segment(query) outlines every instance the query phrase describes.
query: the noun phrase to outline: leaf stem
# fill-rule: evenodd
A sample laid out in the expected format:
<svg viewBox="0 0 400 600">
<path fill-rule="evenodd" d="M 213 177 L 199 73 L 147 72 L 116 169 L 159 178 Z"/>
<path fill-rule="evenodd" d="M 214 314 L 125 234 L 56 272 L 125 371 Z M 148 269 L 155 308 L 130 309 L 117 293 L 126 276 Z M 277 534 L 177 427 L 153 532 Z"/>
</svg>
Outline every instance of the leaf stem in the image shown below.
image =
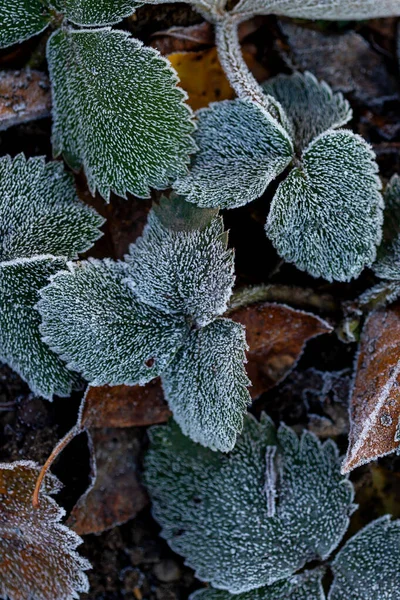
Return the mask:
<svg viewBox="0 0 400 600">
<path fill-rule="evenodd" d="M 49 469 L 55 460 L 63 450 L 77 435 L 83 431 L 80 421 L 79 419 L 78 422 L 58 443 L 53 450 L 43 466 L 38 477 L 32 499 L 32 504 L 34 508 L 38 508 L 40 504 L 39 495 L 42 483 Z"/>
</svg>

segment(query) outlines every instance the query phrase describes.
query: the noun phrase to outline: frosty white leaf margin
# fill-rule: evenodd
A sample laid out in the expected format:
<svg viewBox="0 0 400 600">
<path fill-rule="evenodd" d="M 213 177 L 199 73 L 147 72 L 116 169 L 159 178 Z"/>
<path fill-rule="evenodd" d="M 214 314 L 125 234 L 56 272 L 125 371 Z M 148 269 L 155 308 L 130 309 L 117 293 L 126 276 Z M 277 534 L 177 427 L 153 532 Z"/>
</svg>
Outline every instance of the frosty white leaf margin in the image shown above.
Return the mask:
<svg viewBox="0 0 400 600">
<path fill-rule="evenodd" d="M 65 267 L 68 259 L 76 259 L 79 253 L 87 250 L 102 235 L 98 228 L 104 223 L 103 218 L 77 198 L 72 176 L 64 171 L 61 162 L 45 162 L 44 157 L 26 158 L 21 154 L 13 159 L 7 156 L 0 159 L 0 360 L 10 365 L 29 385 L 33 392 L 51 400 L 54 394 L 61 396 L 69 396 L 73 388 L 80 386 L 80 377 L 66 368 L 65 363 L 41 341 L 39 329 L 40 316 L 34 307 L 39 298 L 39 289 L 48 284 L 49 277 Z"/>
<path fill-rule="evenodd" d="M 233 251 L 228 249 L 222 219 L 212 211 L 200 209 L 176 197 L 169 200 L 163 199 L 160 207 L 153 209 L 142 236 L 131 247 L 125 261 L 93 260 L 68 264 L 68 270 L 56 273 L 48 286 L 42 289 L 38 309 L 42 317 L 41 332 L 44 340 L 67 364 L 69 368 L 80 373 L 93 385 L 143 384 L 160 375 L 166 398 L 184 433 L 215 450 L 231 451 L 242 427 L 243 419 L 250 397 L 247 387 L 250 383 L 245 372 L 245 332 L 243 326 L 221 316 L 226 310 L 234 282 Z"/>
<path fill-rule="evenodd" d="M 173 550 L 183 555 L 200 580 L 210 583 L 212 587 L 193 593 L 190 600 L 325 600 L 322 584 L 324 568 L 296 574 L 309 561 L 318 560 L 326 562 L 339 545 L 349 525 L 349 518 L 356 508 L 352 483 L 340 473 L 341 460 L 336 445 L 330 439 L 323 444 L 310 432 L 304 431 L 299 441 L 296 432 L 283 425 L 276 431 L 272 421 L 263 414 L 259 423 L 249 414 L 234 449 L 229 455 L 210 452 L 184 437 L 174 422 L 150 429 L 151 444 L 145 460 L 145 481 L 151 496 L 154 516 L 163 528 L 161 533 Z M 400 580 L 400 523 L 387 516 L 372 523 L 349 540 L 337 554 L 332 564 L 334 579 L 328 600 L 358 600 L 362 598 L 397 599 Z M 392 553 L 389 560 L 382 566 L 382 557 Z"/>
<path fill-rule="evenodd" d="M 0 5 L 0 48 L 24 40 L 50 25 L 61 25 L 46 42 L 53 101 L 53 150 L 55 156 L 63 155 L 70 167 L 78 172 L 83 167 L 92 195 L 97 191 L 108 201 L 112 191 L 124 197 L 130 192 L 139 197 L 150 197 L 150 188 L 164 189 L 170 186 L 176 177 L 186 174 L 190 154 L 197 150 L 191 137 L 195 127 L 191 108 L 184 102 L 188 95 L 177 86 L 178 78 L 170 63 L 155 50 L 147 47 L 127 33 L 103 26 L 117 22 L 132 13 L 139 3 L 131 0 L 101 1 L 57 0 L 53 2 L 10 0 Z M 76 29 L 77 25 L 86 29 Z"/>
</svg>

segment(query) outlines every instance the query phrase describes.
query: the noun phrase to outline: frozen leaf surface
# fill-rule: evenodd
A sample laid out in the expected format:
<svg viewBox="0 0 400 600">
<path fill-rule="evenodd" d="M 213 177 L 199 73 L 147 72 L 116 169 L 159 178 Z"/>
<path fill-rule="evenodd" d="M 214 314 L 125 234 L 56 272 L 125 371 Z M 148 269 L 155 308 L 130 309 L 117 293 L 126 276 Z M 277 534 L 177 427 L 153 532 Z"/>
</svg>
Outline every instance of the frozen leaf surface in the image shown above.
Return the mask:
<svg viewBox="0 0 400 600">
<path fill-rule="evenodd" d="M 130 248 L 130 254 L 125 258 L 129 266 L 129 285 L 139 300 L 167 313 L 185 315 L 198 325 L 203 326 L 219 315 L 225 312 L 234 281 L 234 271 L 233 250 L 227 250 L 227 235 L 224 231 L 222 217 L 216 217 L 201 230 L 183 231 L 173 231 L 164 227 L 155 213 L 151 212 L 142 236 Z"/>
<path fill-rule="evenodd" d="M 21 42 L 39 33 L 45 29 L 50 21 L 50 14 L 45 4 L 42 0 L 3 0 L 0 5 L 0 47 L 4 47 Z"/>
<path fill-rule="evenodd" d="M 174 186 L 177 191 L 185 196 L 187 200 L 201 207 L 210 207 L 233 208 L 246 204 L 260 197 L 271 181 L 277 177 L 291 161 L 293 152 L 292 144 L 286 131 L 272 120 L 268 113 L 249 100 L 235 99 L 237 100 L 220 102 L 198 111 L 198 127 L 194 138 L 200 150 L 194 156 L 189 174 L 179 177 Z"/>
<path fill-rule="evenodd" d="M 246 344 L 244 327 L 227 319 L 218 319 L 201 329 L 192 331 L 189 338 L 162 375 L 162 380 L 165 396 L 176 420 L 185 434 L 195 441 L 214 450 L 228 451 L 233 448 L 243 425 L 243 418 L 250 400 L 250 396 L 247 388 L 250 383 L 247 377 L 244 364 Z"/>
<path fill-rule="evenodd" d="M 332 328 L 328 323 L 315 315 L 280 304 L 260 302 L 238 308 L 229 312 L 229 317 L 246 327 L 246 339 L 249 347 L 247 353 L 247 372 L 251 381 L 250 392 L 252 398 L 256 398 L 282 380 L 296 364 L 300 357 L 307 341 L 319 335 L 332 332 Z"/>
<path fill-rule="evenodd" d="M 351 399 L 351 425 L 348 451 L 342 470 L 347 472 L 370 461 L 395 451 L 399 444 L 396 439 L 396 429 L 400 414 L 400 363 L 398 353 L 398 347 L 400 335 L 400 307 L 398 303 L 392 306 L 372 312 L 365 322 L 362 334 L 359 353 L 356 364 L 356 374 Z"/>
<path fill-rule="evenodd" d="M 325 600 L 325 597 L 322 585 L 323 570 L 317 570 L 313 571 L 307 571 L 302 574 L 275 584 L 246 592 L 238 595 L 234 595 L 224 590 L 218 590 L 211 588 L 200 590 L 192 594 L 189 600 L 291 600 Z"/>
<path fill-rule="evenodd" d="M 45 163 L 43 156 L 27 159 L 21 154 L 12 160 L 9 156 L 0 158 L 0 261 L 7 261 L 19 258 L 30 258 L 38 255 L 51 254 L 68 258 L 76 258 L 78 253 L 86 251 L 101 235 L 98 228 L 104 223 L 103 218 L 79 200 L 77 196 L 72 176 L 64 171 L 62 164 L 56 161 Z"/>
<path fill-rule="evenodd" d="M 263 86 L 265 93 L 276 98 L 283 107 L 292 125 L 292 136 L 295 141 L 296 149 L 301 151 L 316 137 L 329 129 L 344 126 L 352 117 L 352 109 L 341 93 L 333 93 L 330 87 L 324 82 L 320 82 L 309 72 L 302 74 L 298 72 L 291 75 L 280 75 L 267 81 Z"/>
<path fill-rule="evenodd" d="M 372 598 L 382 600 L 398 600 L 400 596 L 400 572 L 399 568 L 400 556 L 400 521 L 391 521 L 390 516 L 387 515 L 369 524 L 348 541 L 335 558 L 332 565 L 334 580 L 328 596 L 329 600 L 371 600 Z"/>
<path fill-rule="evenodd" d="M 384 238 L 381 246 L 378 252 L 378 259 L 373 266 L 376 275 L 381 279 L 393 281 L 400 281 L 400 176 L 395 173 L 389 182 L 386 188 L 384 196 L 385 204 L 385 215 L 383 232 Z"/>
<path fill-rule="evenodd" d="M 347 281 L 359 275 L 365 266 L 370 266 L 376 256 L 376 248 L 382 237 L 383 201 L 380 191 L 380 181 L 377 175 L 378 168 L 372 151 L 362 138 L 346 130 L 326 132 L 314 140 L 303 153 L 302 166 L 294 168 L 285 181 L 280 184 L 272 203 L 266 226 L 266 231 L 280 255 L 315 277 L 323 277 L 328 280 Z"/>
<path fill-rule="evenodd" d="M 345 20 L 368 19 L 380 17 L 400 16 L 400 7 L 399 0 L 379 0 L 379 2 L 372 0 L 253 0 L 241 0 L 235 8 L 233 12 L 236 14 L 250 15 L 259 14 L 274 14 L 303 19 Z"/>
<path fill-rule="evenodd" d="M 183 436 L 176 424 L 171 423 L 151 429 L 152 444 L 146 459 L 146 482 L 152 498 L 154 515 L 162 527 L 162 535 L 175 551 L 186 557 L 187 564 L 194 568 L 198 578 L 235 594 L 249 591 L 291 576 L 309 560 L 327 557 L 336 548 L 348 526 L 349 516 L 353 509 L 353 490 L 349 481 L 340 475 L 340 463 L 336 446 L 331 441 L 322 445 L 312 434 L 305 432 L 300 441 L 292 430 L 283 427 L 276 433 L 271 421 L 265 418 L 259 423 L 247 415 L 242 433 L 230 455 L 214 453 L 195 444 Z"/>
<path fill-rule="evenodd" d="M 126 264 L 108 260 L 100 261 L 92 260 L 75 264 L 69 263 L 69 271 L 60 272 L 53 278 L 52 283 L 41 291 L 41 300 L 38 305 L 43 320 L 41 331 L 48 345 L 63 358 L 71 369 L 81 372 L 92 385 L 144 384 L 158 375 L 164 370 L 187 335 L 187 327 L 183 318 L 163 314 L 152 307 L 139 302 L 126 283 Z"/>
<path fill-rule="evenodd" d="M 51 400 L 54 394 L 61 396 L 69 396 L 73 386 L 78 384 L 78 377 L 67 370 L 62 360 L 43 343 L 39 330 L 40 324 L 40 316 L 35 306 L 39 299 L 39 289 L 48 284 L 50 276 L 65 267 L 65 261 L 48 256 L 32 258 L 0 263 L 0 360 L 10 365 L 30 386 L 33 392 Z"/>
<path fill-rule="evenodd" d="M 50 83 L 48 77 L 45 73 L 27 68 L 15 71 L 10 70 L 0 71 L 0 94 L 2 101 L 0 105 L 0 131 L 5 130 L 12 126 L 33 121 L 42 118 L 50 116 L 51 110 L 51 102 Z"/>
<path fill-rule="evenodd" d="M 77 554 L 76 548 L 82 541 L 76 534 L 60 523 L 65 513 L 49 495 L 59 491 L 60 486 L 54 477 L 46 477 L 39 508 L 32 508 L 32 495 L 40 468 L 33 462 L 21 461 L 0 465 L 0 553 L 2 559 L 0 563 L 0 596 L 12 600 L 26 600 L 31 597 L 37 600 L 70 600 L 79 598 L 79 593 L 88 591 L 88 581 L 84 571 L 91 567 L 88 561 Z"/>
<path fill-rule="evenodd" d="M 165 188 L 177 177 L 186 173 L 190 154 L 195 148 L 191 135 L 193 127 L 190 108 L 184 104 L 185 93 L 176 86 L 177 78 L 169 63 L 153 49 L 132 38 L 125 32 L 105 28 L 91 31 L 68 29 L 54 33 L 48 43 L 48 59 L 53 88 L 54 119 L 53 140 L 55 156 L 62 154 L 74 170 L 84 169 L 92 194 L 97 190 L 107 200 L 112 190 L 124 198 L 129 191 L 139 197 L 150 197 L 150 187 Z"/>
<path fill-rule="evenodd" d="M 56 9 L 65 15 L 68 20 L 78 25 L 89 26 L 110 25 L 118 22 L 134 13 L 135 9 L 145 2 L 138 2 L 134 0 L 53 0 L 52 2 Z"/>
</svg>

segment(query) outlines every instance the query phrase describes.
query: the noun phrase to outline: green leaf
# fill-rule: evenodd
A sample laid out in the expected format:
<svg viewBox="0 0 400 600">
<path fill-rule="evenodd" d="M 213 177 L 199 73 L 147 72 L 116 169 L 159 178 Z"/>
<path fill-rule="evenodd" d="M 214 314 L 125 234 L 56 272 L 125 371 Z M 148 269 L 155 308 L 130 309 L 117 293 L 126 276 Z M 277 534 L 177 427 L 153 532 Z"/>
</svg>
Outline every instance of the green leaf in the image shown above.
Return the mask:
<svg viewBox="0 0 400 600">
<path fill-rule="evenodd" d="M 242 594 L 234 595 L 226 591 L 210 588 L 194 592 L 189 598 L 189 600 L 325 600 L 324 590 L 321 582 L 324 572 L 321 568 L 314 571 L 306 571 L 302 574 L 286 580 L 275 583 L 275 584 L 246 592 Z"/>
<path fill-rule="evenodd" d="M 328 598 L 330 600 L 398 600 L 400 596 L 400 521 L 391 521 L 390 516 L 386 515 L 369 524 L 349 540 L 336 556 L 332 566 L 334 580 Z"/>
<path fill-rule="evenodd" d="M 85 571 L 91 567 L 90 563 L 76 552 L 76 548 L 82 543 L 82 539 L 61 523 L 66 512 L 49 496 L 60 491 L 62 486 L 55 477 L 47 475 L 44 480 L 39 506 L 34 508 L 32 504 L 32 496 L 40 470 L 40 466 L 30 461 L 15 461 L 17 462 L 0 464 L 0 598 L 11 600 L 69 600 L 79 598 L 79 593 L 89 591 L 89 583 Z"/>
<path fill-rule="evenodd" d="M 192 331 L 189 338 L 162 375 L 162 380 L 165 396 L 176 420 L 185 434 L 195 441 L 214 450 L 229 451 L 234 447 L 238 433 L 242 430 L 244 416 L 251 397 L 246 387 L 251 384 L 244 368 L 246 344 L 244 327 L 228 319 L 218 319 L 206 327 Z"/>
<path fill-rule="evenodd" d="M 63 154 L 68 164 L 75 170 L 84 169 L 91 192 L 98 191 L 108 201 L 110 190 L 125 198 L 128 191 L 139 197 L 150 197 L 150 186 L 159 189 L 166 188 L 178 176 L 185 174 L 190 154 L 195 148 L 191 135 L 194 127 L 189 107 L 183 103 L 186 93 L 176 86 L 177 76 L 167 61 L 155 50 L 130 37 L 126 32 L 106 28 L 89 31 L 66 29 L 54 33 L 48 43 L 48 59 L 53 88 L 53 109 L 54 113 L 53 140 L 55 156 Z"/>
<path fill-rule="evenodd" d="M 49 277 L 65 266 L 65 260 L 49 256 L 43 256 L 0 263 L 0 361 L 5 362 L 27 382 L 34 393 L 51 400 L 54 394 L 61 396 L 69 396 L 73 388 L 79 386 L 79 379 L 77 375 L 68 371 L 65 365 L 56 354 L 51 351 L 42 340 L 39 330 L 40 322 L 40 316 L 35 306 L 39 298 L 39 289 L 48 284 Z"/>
<path fill-rule="evenodd" d="M 125 258 L 129 266 L 129 285 L 139 300 L 160 310 L 172 314 L 182 314 L 190 317 L 193 322 L 200 326 L 204 326 L 216 317 L 226 311 L 234 281 L 234 269 L 233 250 L 227 250 L 227 236 L 224 232 L 222 217 L 215 217 L 203 230 L 181 231 L 171 231 L 163 226 L 153 210 L 149 215 L 148 222 L 141 237 L 130 248 L 130 254 Z"/>
<path fill-rule="evenodd" d="M 319 82 L 309 71 L 302 74 L 297 72 L 292 75 L 280 75 L 268 81 L 262 86 L 265 93 L 276 98 L 283 107 L 292 125 L 292 136 L 295 141 L 296 149 L 301 152 L 315 137 L 329 129 L 344 126 L 352 117 L 352 111 L 350 105 L 341 93 L 333 93 L 330 87 L 324 82 Z"/>
<path fill-rule="evenodd" d="M 278 433 L 277 448 L 274 428 L 270 420 L 263 418 L 261 424 L 249 415 L 245 420 L 243 432 L 230 455 L 212 452 L 196 445 L 182 435 L 175 423 L 151 429 L 151 445 L 145 461 L 145 479 L 153 501 L 153 514 L 162 527 L 162 534 L 173 550 L 183 555 L 188 565 L 195 569 L 197 578 L 235 594 L 249 591 L 291 576 L 309 560 L 324 559 L 336 548 L 348 526 L 349 516 L 354 509 L 352 484 L 340 472 L 340 460 L 336 445 L 330 441 L 322 445 L 310 432 L 304 432 L 300 441 L 292 430 L 282 426 Z"/>
<path fill-rule="evenodd" d="M 139 302 L 126 283 L 127 265 L 121 262 L 91 260 L 75 264 L 68 263 L 69 270 L 58 273 L 52 280 L 51 284 L 41 291 L 41 301 L 37 304 L 43 320 L 41 329 L 45 342 L 68 363 L 68 367 L 81 373 L 93 385 L 144 384 L 160 374 L 170 362 L 187 335 L 187 327 L 183 317 L 172 317 Z"/>
<path fill-rule="evenodd" d="M 118 22 L 134 13 L 136 8 L 140 7 L 145 2 L 131 0 L 52 0 L 52 3 L 57 10 L 65 15 L 68 20 L 78 25 L 87 26 L 93 26 L 110 25 Z"/>
<path fill-rule="evenodd" d="M 391 179 L 386 187 L 384 196 L 385 206 L 383 233 L 383 241 L 378 251 L 378 258 L 373 267 L 375 274 L 380 278 L 385 280 L 400 281 L 400 178 L 396 173 Z"/>
<path fill-rule="evenodd" d="M 0 261 L 32 257 L 36 255 L 51 254 L 68 258 L 76 258 L 78 253 L 86 251 L 102 235 L 98 229 L 105 220 L 93 210 L 82 203 L 77 196 L 72 176 L 64 171 L 61 162 L 50 162 L 46 164 L 43 157 L 38 157 L 27 159 L 21 154 L 12 160 L 9 156 L 0 157 L 0 238 L 2 242 L 0 250 Z"/>
<path fill-rule="evenodd" d="M 189 174 L 179 177 L 174 185 L 177 192 L 185 196 L 187 200 L 201 207 L 235 208 L 251 202 L 261 196 L 271 181 L 277 177 L 292 160 L 293 152 L 292 144 L 286 131 L 272 120 L 269 114 L 247 98 L 211 104 L 208 108 L 198 110 L 198 128 L 195 134 L 195 140 L 200 150 L 193 158 Z"/>
<path fill-rule="evenodd" d="M 306 2 L 302 0 L 241 0 L 232 12 L 235 14 L 247 15 L 264 14 L 274 14 L 303 19 L 343 20 L 370 19 L 379 17 L 400 16 L 400 8 L 398 0 L 347 0 L 310 0 Z"/>
<path fill-rule="evenodd" d="M 43 31 L 48 25 L 51 19 L 51 16 L 45 2 L 41 0 L 3 0 L 0 4 L 0 48 L 9 46 L 23 41 Z"/>
<path fill-rule="evenodd" d="M 345 130 L 326 132 L 314 140 L 303 153 L 301 166 L 295 168 L 279 186 L 272 203 L 266 226 L 266 232 L 281 256 L 315 277 L 323 277 L 328 280 L 347 281 L 358 276 L 365 266 L 370 266 L 376 257 L 376 247 L 380 242 L 382 234 L 383 200 L 379 191 L 381 186 L 377 173 L 378 169 L 371 147 L 359 136 Z"/>
</svg>

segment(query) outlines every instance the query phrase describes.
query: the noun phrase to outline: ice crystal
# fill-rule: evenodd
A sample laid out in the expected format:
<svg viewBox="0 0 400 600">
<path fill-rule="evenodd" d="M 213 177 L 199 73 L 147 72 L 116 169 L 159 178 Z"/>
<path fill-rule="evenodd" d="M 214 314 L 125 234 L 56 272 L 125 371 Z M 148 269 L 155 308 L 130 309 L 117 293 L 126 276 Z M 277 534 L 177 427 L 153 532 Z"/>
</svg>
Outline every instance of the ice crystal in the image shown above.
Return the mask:
<svg viewBox="0 0 400 600">
<path fill-rule="evenodd" d="M 323 277 L 329 280 L 347 281 L 358 276 L 364 267 L 371 265 L 376 256 L 376 247 L 382 238 L 383 200 L 379 191 L 381 186 L 377 173 L 378 169 L 372 150 L 360 136 L 345 130 L 331 130 L 320 135 L 303 152 L 301 166 L 294 168 L 285 180 L 279 186 L 272 203 L 266 226 L 267 234 L 282 257 L 316 277 Z"/>
<path fill-rule="evenodd" d="M 54 276 L 50 285 L 43 289 L 38 307 L 43 319 L 41 329 L 45 342 L 68 363 L 68 367 L 81 373 L 93 385 L 144 384 L 160 374 L 167 366 L 187 335 L 187 326 L 184 317 L 167 315 L 150 306 L 140 302 L 126 283 L 127 265 L 121 262 L 114 262 L 108 259 L 68 264 L 69 271 L 60 272 Z"/>
<path fill-rule="evenodd" d="M 89 26 L 109 25 L 120 21 L 124 18 L 129 16 L 134 12 L 137 7 L 141 6 L 144 2 L 132 0 L 52 0 L 52 4 L 57 10 L 65 15 L 68 20 L 78 25 Z"/>
<path fill-rule="evenodd" d="M 203 207 L 235 208 L 257 199 L 265 190 L 271 181 L 278 176 L 290 162 L 293 154 L 292 144 L 287 133 L 272 120 L 266 112 L 249 100 L 239 99 L 211 104 L 208 108 L 198 110 L 198 128 L 194 138 L 200 150 L 193 158 L 189 174 L 178 178 L 174 185 L 178 193 L 185 195 L 187 200 Z"/>
<path fill-rule="evenodd" d="M 256 14 L 274 14 L 303 19 L 346 20 L 367 19 L 400 15 L 400 7 L 399 0 L 365 0 L 241 0 L 235 8 L 233 14 L 247 15 L 252 16 Z"/>
<path fill-rule="evenodd" d="M 190 336 L 162 376 L 162 380 L 165 396 L 182 431 L 192 439 L 214 450 L 229 451 L 234 447 L 238 433 L 242 430 L 244 415 L 251 398 L 246 387 L 250 384 L 244 366 L 246 345 L 244 327 L 227 319 L 218 319 L 202 329 L 192 331 Z"/>
<path fill-rule="evenodd" d="M 26 380 L 34 392 L 51 400 L 54 394 L 64 396 L 69 395 L 73 386 L 78 384 L 78 375 L 70 373 L 57 355 L 52 352 L 41 339 L 39 330 L 40 318 L 35 306 L 39 298 L 39 289 L 47 284 L 51 275 L 64 267 L 67 258 L 73 258 L 90 247 L 100 235 L 98 228 L 103 222 L 102 218 L 78 200 L 74 187 L 72 176 L 65 173 L 60 163 L 45 163 L 43 157 L 27 159 L 19 154 L 15 159 L 4 157 L 0 159 L 0 237 L 1 241 L 0 256 L 0 359 L 8 364 Z"/>
<path fill-rule="evenodd" d="M 63 154 L 68 164 L 75 170 L 84 169 L 92 194 L 97 190 L 107 200 L 111 190 L 125 198 L 128 191 L 140 197 L 150 197 L 150 187 L 165 188 L 178 176 L 185 174 L 190 153 L 196 150 L 191 135 L 194 127 L 189 107 L 183 103 L 186 93 L 176 86 L 177 77 L 167 61 L 152 48 L 148 48 L 125 32 L 105 28 L 87 31 L 67 29 L 56 31 L 49 40 L 47 53 L 53 88 L 53 141 L 55 156 Z"/>
<path fill-rule="evenodd" d="M 48 495 L 58 492 L 61 486 L 55 478 L 48 476 L 45 480 L 39 508 L 32 508 L 32 495 L 40 469 L 34 462 L 19 461 L 0 465 L 0 597 L 12 600 L 24 600 L 31 598 L 38 600 L 70 600 L 79 598 L 79 593 L 89 591 L 88 581 L 84 571 L 90 568 L 89 562 L 77 554 L 76 548 L 82 541 L 76 534 L 60 523 L 66 512 Z"/>
<path fill-rule="evenodd" d="M 267 81 L 263 86 L 263 90 L 268 94 L 275 97 L 283 107 L 291 123 L 291 133 L 298 151 L 303 149 L 318 135 L 329 129 L 344 126 L 352 117 L 352 109 L 341 93 L 333 93 L 330 87 L 324 82 L 319 82 L 311 73 L 307 72 L 305 74 L 295 73 L 291 76 L 281 75 Z"/>
<path fill-rule="evenodd" d="M 400 572 L 399 568 L 400 556 L 400 521 L 391 521 L 390 516 L 386 515 L 369 524 L 348 541 L 335 558 L 332 565 L 334 580 L 327 600 L 369 600 L 373 599 L 386 600 L 398 600 L 400 596 Z"/>
<path fill-rule="evenodd" d="M 182 435 L 174 423 L 151 430 L 151 446 L 146 459 L 145 479 L 152 498 L 154 515 L 162 527 L 162 534 L 174 550 L 186 557 L 187 564 L 194 568 L 199 579 L 210 582 L 213 586 L 238 594 L 274 583 L 291 576 L 309 560 L 326 557 L 336 548 L 348 526 L 349 516 L 353 510 L 353 490 L 349 481 L 340 474 L 340 462 L 336 445 L 329 441 L 322 445 L 310 432 L 304 432 L 300 441 L 292 430 L 282 426 L 276 435 L 272 423 L 263 416 L 261 424 L 249 415 L 245 420 L 244 430 L 232 452 L 228 455 L 213 453 L 196 445 Z M 277 444 L 277 491 L 275 515 L 269 516 L 265 492 L 265 458 L 267 446 Z"/>
<path fill-rule="evenodd" d="M 384 237 L 382 244 L 378 252 L 378 259 L 373 266 L 376 275 L 380 278 L 385 280 L 398 281 L 400 284 L 400 178 L 396 173 L 389 182 L 386 188 L 384 196 L 385 204 Z"/>
<path fill-rule="evenodd" d="M 278 582 L 272 585 L 253 590 L 238 595 L 234 595 L 224 590 L 218 590 L 211 588 L 196 591 L 190 596 L 189 600 L 325 600 L 325 597 L 321 580 L 324 573 L 321 569 L 313 571 L 307 571 L 290 579 Z"/>
<path fill-rule="evenodd" d="M 217 216 L 201 230 L 197 229 L 189 231 L 174 231 L 163 226 L 156 214 L 151 212 L 142 237 L 132 246 L 126 260 L 130 266 L 129 275 L 129 285 L 140 300 L 162 311 L 173 314 L 182 314 L 188 316 L 197 324 L 203 326 L 225 311 L 234 281 L 234 273 L 233 250 L 227 250 L 227 236 L 224 230 L 222 218 Z"/>
<path fill-rule="evenodd" d="M 50 14 L 42 0 L 3 0 L 0 4 L 0 47 L 4 47 L 21 42 L 39 33 L 45 29 L 50 21 Z"/>
</svg>

